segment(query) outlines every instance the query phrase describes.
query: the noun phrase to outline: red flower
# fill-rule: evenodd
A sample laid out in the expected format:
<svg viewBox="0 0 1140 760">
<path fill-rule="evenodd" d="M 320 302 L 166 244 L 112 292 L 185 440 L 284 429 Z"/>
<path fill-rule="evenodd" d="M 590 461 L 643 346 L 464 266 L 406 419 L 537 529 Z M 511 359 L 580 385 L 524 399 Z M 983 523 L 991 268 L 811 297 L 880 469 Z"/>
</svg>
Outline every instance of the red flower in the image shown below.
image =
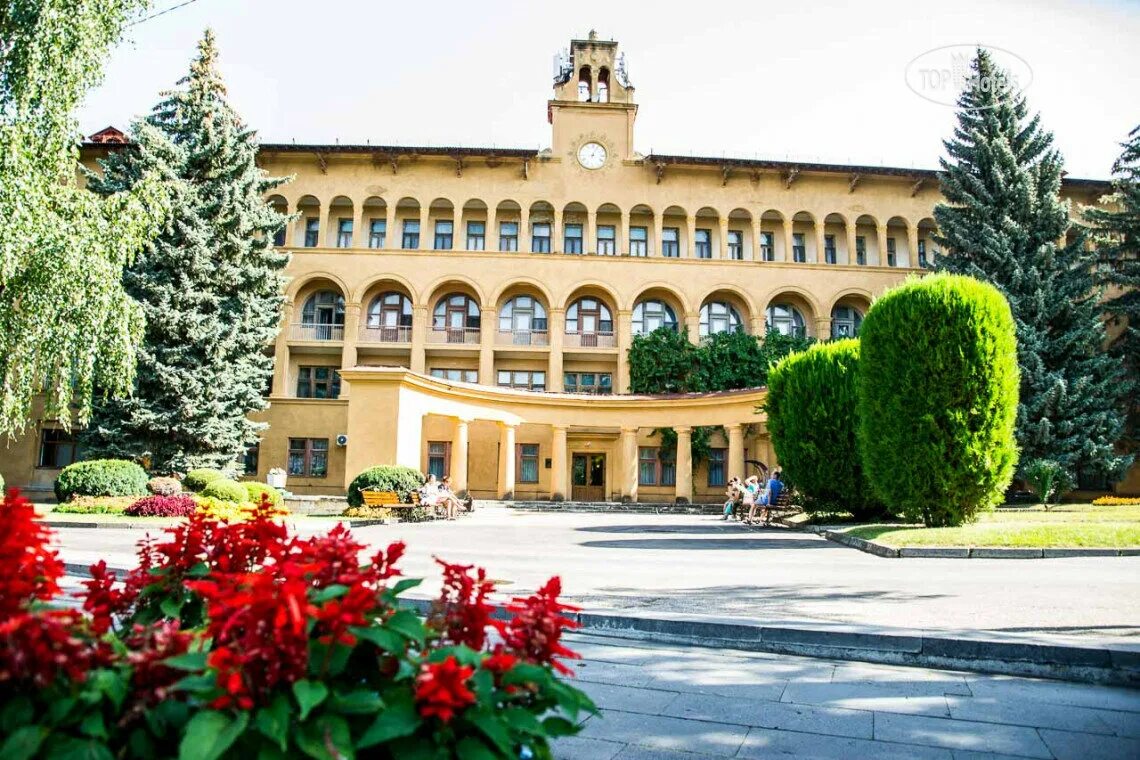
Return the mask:
<svg viewBox="0 0 1140 760">
<path fill-rule="evenodd" d="M 93 642 L 84 635 L 82 617 L 76 610 L 52 610 L 28 614 L 21 613 L 0 623 L 0 683 L 7 681 L 30 682 L 37 687 L 46 687 L 62 675 L 75 682 L 84 682 L 89 671 L 111 661 L 110 651 L 105 645 Z"/>
<path fill-rule="evenodd" d="M 0 504 L 0 559 L 0 621 L 10 619 L 33 600 L 48 601 L 59 592 L 58 581 L 64 574 L 64 566 L 56 553 L 48 548 L 52 532 L 38 522 L 32 505 L 20 495 L 18 489 L 12 488 Z"/>
<path fill-rule="evenodd" d="M 101 560 L 96 564 L 89 567 L 91 579 L 82 583 L 88 590 L 83 602 L 83 609 L 91 614 L 92 627 L 95 635 L 101 635 L 110 629 L 114 615 L 126 610 L 137 595 L 137 590 L 130 588 L 119 590 L 115 589 L 116 575 L 108 572 L 105 561 Z"/>
<path fill-rule="evenodd" d="M 131 690 L 134 699 L 144 708 L 158 704 L 167 698 L 169 688 L 186 674 L 182 671 L 166 666 L 164 660 L 187 652 L 192 639 L 192 634 L 180 631 L 177 621 L 164 621 L 149 627 L 135 626 L 126 642 L 130 650 L 126 658 L 132 667 Z"/>
<path fill-rule="evenodd" d="M 436 604 L 436 614 L 440 619 L 434 623 L 440 628 L 445 640 L 455 644 L 464 644 L 479 651 L 486 645 L 486 628 L 491 624 L 494 607 L 487 603 L 487 597 L 494 589 L 494 584 L 487 580 L 485 570 L 479 567 L 474 578 L 469 574 L 473 566 L 446 563 L 437 558 L 436 562 L 443 567 L 443 578 L 441 595 Z"/>
<path fill-rule="evenodd" d="M 420 713 L 424 718 L 437 717 L 446 724 L 459 712 L 476 701 L 474 693 L 467 687 L 466 682 L 474 673 L 474 667 L 460 666 L 454 656 L 448 656 L 444 661 L 436 663 L 425 663 L 421 672 L 416 681 L 415 699 Z"/>
<path fill-rule="evenodd" d="M 504 651 L 499 647 L 489 656 L 483 660 L 482 665 L 484 669 L 493 673 L 497 676 L 501 676 L 511 670 L 518 663 L 518 657 Z"/>
<path fill-rule="evenodd" d="M 515 598 L 507 609 L 515 615 L 511 620 L 498 626 L 507 647 L 526 661 L 538 664 L 549 664 L 559 672 L 569 675 L 574 672 L 556 658 L 579 658 L 577 654 L 562 645 L 560 641 L 564 629 L 577 627 L 577 623 L 562 613 L 575 612 L 580 608 L 560 603 L 557 599 L 561 592 L 561 580 L 556 576 L 551 578 L 536 594 L 523 598 Z"/>
<path fill-rule="evenodd" d="M 372 560 L 378 580 L 385 580 L 403 574 L 394 566 L 405 553 L 406 545 L 400 541 L 392 543 L 387 547 L 387 551 L 379 550 Z"/>
</svg>

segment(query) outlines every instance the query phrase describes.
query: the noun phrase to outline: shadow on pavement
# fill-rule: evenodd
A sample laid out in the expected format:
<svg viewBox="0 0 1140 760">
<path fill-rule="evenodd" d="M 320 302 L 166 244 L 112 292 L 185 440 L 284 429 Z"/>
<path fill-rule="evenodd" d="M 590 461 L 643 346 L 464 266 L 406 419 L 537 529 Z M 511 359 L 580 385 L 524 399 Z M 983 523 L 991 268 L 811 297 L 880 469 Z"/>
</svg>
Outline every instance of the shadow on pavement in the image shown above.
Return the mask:
<svg viewBox="0 0 1140 760">
<path fill-rule="evenodd" d="M 840 549 L 844 547 L 819 539 L 796 539 L 750 538 L 733 539 L 697 538 L 687 539 L 681 538 L 667 539 L 621 539 L 586 541 L 579 545 L 590 548 L 666 550 L 691 551 L 696 550 L 766 550 L 817 549 Z"/>
<path fill-rule="evenodd" d="M 678 534 L 741 535 L 744 526 L 736 521 L 730 522 L 718 522 L 689 525 L 665 525 L 643 524 L 609 526 L 599 525 L 585 526 L 573 528 L 579 532 L 602 533 L 626 533 L 649 534 L 657 533 Z M 769 533 L 787 535 L 789 531 L 783 528 L 768 528 L 764 531 Z"/>
</svg>

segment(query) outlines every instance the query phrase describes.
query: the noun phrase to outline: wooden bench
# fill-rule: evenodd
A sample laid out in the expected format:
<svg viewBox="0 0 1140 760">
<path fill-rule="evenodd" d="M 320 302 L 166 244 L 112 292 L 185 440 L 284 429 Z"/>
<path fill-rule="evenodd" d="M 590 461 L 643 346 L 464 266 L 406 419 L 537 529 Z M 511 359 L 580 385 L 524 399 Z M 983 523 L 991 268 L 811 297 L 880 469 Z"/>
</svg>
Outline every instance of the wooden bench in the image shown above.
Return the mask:
<svg viewBox="0 0 1140 760">
<path fill-rule="evenodd" d="M 397 492 L 391 491 L 373 490 L 363 489 L 361 493 L 365 505 L 371 507 L 379 507 L 391 509 L 411 509 L 420 506 L 419 494 L 417 491 L 411 491 L 411 503 L 402 503 Z"/>
</svg>

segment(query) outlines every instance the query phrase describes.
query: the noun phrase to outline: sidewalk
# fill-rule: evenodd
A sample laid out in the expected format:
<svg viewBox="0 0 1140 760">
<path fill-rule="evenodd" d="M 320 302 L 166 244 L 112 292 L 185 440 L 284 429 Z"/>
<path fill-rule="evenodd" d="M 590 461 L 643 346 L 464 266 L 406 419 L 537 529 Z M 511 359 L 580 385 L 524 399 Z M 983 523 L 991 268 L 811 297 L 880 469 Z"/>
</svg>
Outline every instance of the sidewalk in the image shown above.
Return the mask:
<svg viewBox="0 0 1140 760">
<path fill-rule="evenodd" d="M 695 760 L 699 758 L 767 758 L 771 757 L 977 760 L 1021 757 L 1086 760 L 1140 757 L 1140 691 L 1100 686 L 693 647 L 660 646 L 575 634 L 568 644 L 585 658 L 575 663 L 578 685 L 595 699 L 604 715 L 587 719 L 582 733 L 554 745 L 558 760 Z"/>
</svg>

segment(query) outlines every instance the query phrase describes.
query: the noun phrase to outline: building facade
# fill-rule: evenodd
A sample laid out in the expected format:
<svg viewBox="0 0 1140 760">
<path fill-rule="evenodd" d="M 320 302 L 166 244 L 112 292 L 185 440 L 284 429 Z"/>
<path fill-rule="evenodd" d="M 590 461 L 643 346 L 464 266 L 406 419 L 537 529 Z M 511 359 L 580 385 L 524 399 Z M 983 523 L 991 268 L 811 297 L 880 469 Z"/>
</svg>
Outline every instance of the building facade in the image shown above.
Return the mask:
<svg viewBox="0 0 1140 760">
<path fill-rule="evenodd" d="M 628 350 L 634 335 L 669 325 L 694 339 L 725 330 L 798 332 L 820 338 L 855 334 L 875 295 L 932 265 L 935 259 L 933 207 L 942 199 L 934 171 L 647 154 L 635 150 L 636 102 L 617 43 L 589 37 L 557 57 L 553 96 L 547 108 L 552 140 L 547 150 L 264 144 L 258 160 L 270 175 L 296 175 L 267 200 L 296 218 L 276 242 L 293 254 L 268 410 L 260 416 L 270 427 L 249 458 L 249 472 L 262 479 L 272 467 L 289 471 L 289 489 L 301 493 L 339 493 L 362 467 L 396 461 L 453 478 L 477 497 L 673 500 L 717 498 L 727 478 L 775 461 L 759 405 L 762 389 L 715 397 L 629 398 Z M 12 484 L 47 484 L 75 451 L 68 435 L 42 420 L 31 435 L 8 446 L 2 472 Z M 700 425 L 725 425 L 708 459 L 688 473 L 690 429 Z M 1095 203 L 1108 184 L 1067 179 L 1062 192 L 1074 205 Z M 116 147 L 106 130 L 84 147 L 84 160 L 92 161 Z M 657 428 L 678 428 L 677 455 L 662 456 Z"/>
</svg>

